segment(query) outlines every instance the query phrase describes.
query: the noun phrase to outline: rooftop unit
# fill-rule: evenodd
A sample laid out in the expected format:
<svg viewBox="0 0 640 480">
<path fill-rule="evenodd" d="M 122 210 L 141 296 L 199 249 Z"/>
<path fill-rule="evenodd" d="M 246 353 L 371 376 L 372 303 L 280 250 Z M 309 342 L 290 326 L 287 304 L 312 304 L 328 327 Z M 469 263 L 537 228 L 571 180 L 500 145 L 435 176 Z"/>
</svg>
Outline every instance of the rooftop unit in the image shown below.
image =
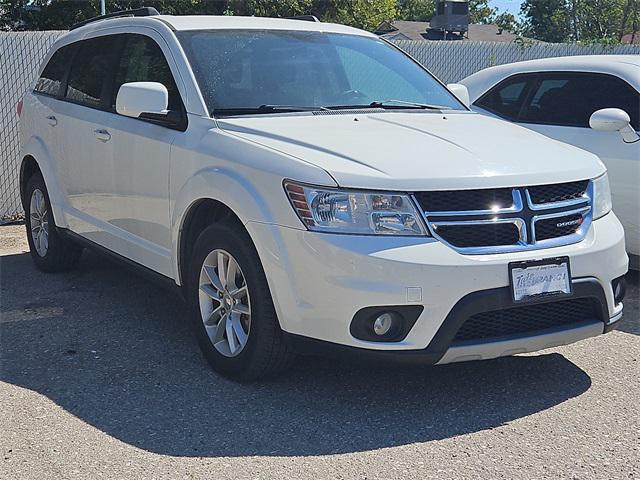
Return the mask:
<svg viewBox="0 0 640 480">
<path fill-rule="evenodd" d="M 464 34 L 468 31 L 469 21 L 469 4 L 468 0 L 437 0 L 436 5 L 436 15 L 430 20 L 430 27 L 436 30 L 440 30 L 444 32 L 454 32 Z"/>
</svg>

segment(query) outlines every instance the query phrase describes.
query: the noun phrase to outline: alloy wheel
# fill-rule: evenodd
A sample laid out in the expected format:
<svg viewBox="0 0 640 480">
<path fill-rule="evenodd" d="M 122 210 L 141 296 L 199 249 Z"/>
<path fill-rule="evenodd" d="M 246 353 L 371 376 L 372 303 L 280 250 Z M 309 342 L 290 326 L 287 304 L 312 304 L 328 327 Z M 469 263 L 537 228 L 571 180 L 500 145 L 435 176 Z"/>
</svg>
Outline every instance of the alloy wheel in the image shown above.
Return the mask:
<svg viewBox="0 0 640 480">
<path fill-rule="evenodd" d="M 36 188 L 31 195 L 29 213 L 30 211 L 30 225 L 32 240 L 38 255 L 42 257 L 46 256 L 48 250 L 49 234 L 49 226 L 48 213 L 44 195 L 41 190 Z"/>
<path fill-rule="evenodd" d="M 249 294 L 245 277 L 238 263 L 232 255 L 223 249 L 216 249 L 209 253 L 203 263 L 200 274 L 199 283 L 199 302 L 201 319 L 211 342 L 218 352 L 227 357 L 235 357 L 243 350 L 247 343 L 249 336 L 251 324 L 251 308 Z"/>
</svg>

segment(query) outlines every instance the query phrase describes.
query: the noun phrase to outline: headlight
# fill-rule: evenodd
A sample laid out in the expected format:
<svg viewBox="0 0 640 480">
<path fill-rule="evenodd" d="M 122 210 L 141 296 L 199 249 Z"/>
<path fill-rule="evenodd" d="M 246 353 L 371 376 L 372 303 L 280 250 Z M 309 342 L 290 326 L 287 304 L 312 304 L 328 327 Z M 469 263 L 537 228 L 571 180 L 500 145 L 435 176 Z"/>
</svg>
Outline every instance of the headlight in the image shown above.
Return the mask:
<svg viewBox="0 0 640 480">
<path fill-rule="evenodd" d="M 608 176 L 605 172 L 605 174 L 593 180 L 593 192 L 594 197 L 593 202 L 593 220 L 603 217 L 611 211 L 612 207 L 611 193 Z"/>
<path fill-rule="evenodd" d="M 422 220 L 409 195 L 396 193 L 356 191 L 303 185 L 285 181 L 285 190 L 297 214 L 309 230 L 336 233 L 390 235 L 428 235 Z"/>
</svg>

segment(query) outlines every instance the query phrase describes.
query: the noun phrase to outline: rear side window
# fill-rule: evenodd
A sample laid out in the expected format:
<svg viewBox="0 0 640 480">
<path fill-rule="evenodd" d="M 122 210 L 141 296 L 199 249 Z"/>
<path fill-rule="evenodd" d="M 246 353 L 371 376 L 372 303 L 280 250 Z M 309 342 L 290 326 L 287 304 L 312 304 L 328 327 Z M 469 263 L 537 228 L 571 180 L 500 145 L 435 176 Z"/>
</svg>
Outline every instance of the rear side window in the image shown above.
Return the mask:
<svg viewBox="0 0 640 480">
<path fill-rule="evenodd" d="M 117 69 L 111 101 L 111 108 L 115 110 L 115 102 L 118 90 L 122 84 L 130 82 L 160 82 L 167 88 L 169 94 L 168 103 L 168 110 L 182 111 L 182 104 L 176 84 L 164 54 L 158 44 L 151 38 L 143 35 L 133 34 L 127 34 L 125 46 Z"/>
<path fill-rule="evenodd" d="M 590 117 L 595 111 L 606 108 L 619 108 L 627 112 L 631 118 L 631 124 L 637 131 L 639 122 L 640 95 L 633 88 L 621 79 L 612 75 L 580 73 L 550 73 L 538 76 L 538 81 L 521 113 L 520 120 L 524 122 L 565 126 L 588 127 Z"/>
<path fill-rule="evenodd" d="M 530 77 L 520 75 L 502 82 L 479 99 L 475 104 L 489 111 L 497 114 L 510 120 L 517 120 L 523 104 L 526 98 L 528 81 L 530 81 Z"/>
<path fill-rule="evenodd" d="M 589 128 L 590 117 L 595 111 L 606 108 L 620 108 L 629 114 L 632 126 L 638 131 L 640 120 L 640 94 L 625 81 L 613 75 L 594 73 L 560 72 L 551 72 L 542 74 L 533 73 L 515 75 L 498 84 L 479 99 L 474 104 L 509 120 L 528 123 Z"/>
<path fill-rule="evenodd" d="M 121 37 L 116 35 L 109 35 L 90 39 L 80 42 L 79 50 L 75 56 L 69 73 L 66 94 L 67 99 L 90 107 L 103 108 L 111 95 L 112 76 L 117 59 Z"/>
<path fill-rule="evenodd" d="M 53 55 L 45 67 L 35 86 L 34 91 L 37 93 L 56 97 L 62 94 L 62 87 L 67 68 L 72 57 L 75 45 L 67 45 L 57 50 Z"/>
</svg>

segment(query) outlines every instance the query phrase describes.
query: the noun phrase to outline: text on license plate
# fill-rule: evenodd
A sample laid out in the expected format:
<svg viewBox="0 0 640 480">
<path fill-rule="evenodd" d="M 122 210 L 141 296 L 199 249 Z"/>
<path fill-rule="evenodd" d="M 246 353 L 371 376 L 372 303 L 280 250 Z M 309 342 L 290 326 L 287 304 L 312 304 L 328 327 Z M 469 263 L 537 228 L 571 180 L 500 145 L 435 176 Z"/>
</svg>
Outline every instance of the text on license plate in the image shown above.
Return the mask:
<svg viewBox="0 0 640 480">
<path fill-rule="evenodd" d="M 511 270 L 511 279 L 514 301 L 520 301 L 532 297 L 549 294 L 571 294 L 571 279 L 567 260 L 559 263 L 548 263 L 518 266 L 513 266 Z"/>
</svg>

